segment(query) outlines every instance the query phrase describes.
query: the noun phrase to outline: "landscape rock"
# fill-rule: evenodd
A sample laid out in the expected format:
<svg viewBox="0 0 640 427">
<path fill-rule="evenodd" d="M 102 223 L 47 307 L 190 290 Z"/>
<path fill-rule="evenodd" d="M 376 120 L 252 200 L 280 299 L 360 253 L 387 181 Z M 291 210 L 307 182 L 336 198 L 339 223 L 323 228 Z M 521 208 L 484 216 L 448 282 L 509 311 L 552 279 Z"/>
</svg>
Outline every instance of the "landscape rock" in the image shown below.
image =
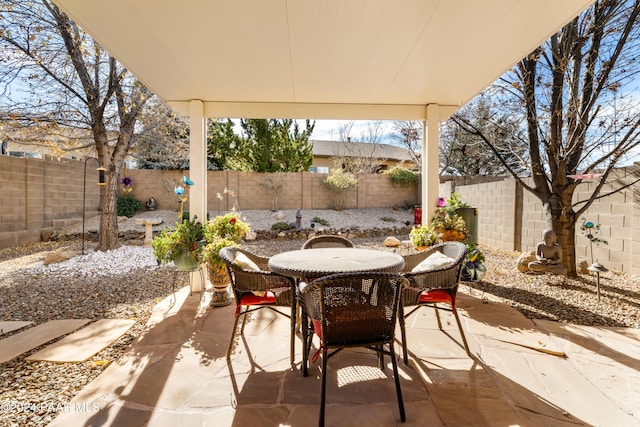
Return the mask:
<svg viewBox="0 0 640 427">
<path fill-rule="evenodd" d="M 530 271 L 528 267 L 529 263 L 536 260 L 535 251 L 530 251 L 532 252 L 523 252 L 517 259 L 517 267 L 518 271 L 525 273 Z"/>
<path fill-rule="evenodd" d="M 45 257 L 43 261 L 44 266 L 46 266 L 67 261 L 76 256 L 81 254 L 79 251 L 63 251 L 59 252 L 55 252 Z"/>
<path fill-rule="evenodd" d="M 397 247 L 401 245 L 401 241 L 397 238 L 392 236 L 388 236 L 384 241 L 384 246 L 389 247 Z"/>
<path fill-rule="evenodd" d="M 590 273 L 588 269 L 589 265 L 589 264 L 586 260 L 580 259 L 582 260 L 578 260 L 577 267 L 578 273 L 581 274 L 588 274 Z"/>
</svg>

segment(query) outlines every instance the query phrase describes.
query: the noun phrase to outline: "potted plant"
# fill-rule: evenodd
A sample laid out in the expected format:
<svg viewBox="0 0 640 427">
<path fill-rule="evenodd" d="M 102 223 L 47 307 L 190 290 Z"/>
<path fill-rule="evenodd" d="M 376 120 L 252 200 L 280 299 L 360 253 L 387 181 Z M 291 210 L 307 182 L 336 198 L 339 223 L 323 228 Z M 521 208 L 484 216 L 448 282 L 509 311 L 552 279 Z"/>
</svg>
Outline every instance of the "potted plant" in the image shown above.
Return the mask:
<svg viewBox="0 0 640 427">
<path fill-rule="evenodd" d="M 227 291 L 229 280 L 224 262 L 219 255 L 221 249 L 228 246 L 232 246 L 239 247 L 242 240 L 250 230 L 249 225 L 240 218 L 239 214 L 233 211 L 224 215 L 220 215 L 204 224 L 204 238 L 206 242 L 203 252 L 203 259 L 207 264 L 210 279 L 214 288 L 214 293 L 211 303 L 212 306 L 221 306 L 230 304 L 231 300 Z"/>
<path fill-rule="evenodd" d="M 443 241 L 462 241 L 465 239 L 467 232 L 466 225 L 463 219 L 459 215 L 440 210 L 432 220 L 431 223 L 431 229 L 440 235 Z"/>
<path fill-rule="evenodd" d="M 432 230 L 428 225 L 422 225 L 417 227 L 413 227 L 409 235 L 411 241 L 415 247 L 419 250 L 423 250 L 437 243 L 439 239 L 439 235 Z"/>
<path fill-rule="evenodd" d="M 173 262 L 178 270 L 185 271 L 193 271 L 197 270 L 202 262 L 202 251 L 204 244 L 204 229 L 202 224 L 195 217 L 192 219 L 185 219 L 181 223 L 177 223 L 174 230 L 163 230 L 160 235 L 153 239 L 152 244 L 154 255 L 159 263 L 164 263 Z"/>
</svg>

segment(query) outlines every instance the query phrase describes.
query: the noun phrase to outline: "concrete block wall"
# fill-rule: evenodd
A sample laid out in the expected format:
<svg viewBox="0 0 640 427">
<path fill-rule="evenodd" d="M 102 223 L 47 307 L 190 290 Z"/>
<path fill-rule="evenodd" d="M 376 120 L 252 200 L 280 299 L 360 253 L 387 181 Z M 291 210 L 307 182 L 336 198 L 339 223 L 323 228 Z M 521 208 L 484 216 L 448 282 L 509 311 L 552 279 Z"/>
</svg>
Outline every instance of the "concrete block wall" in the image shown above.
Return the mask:
<svg viewBox="0 0 640 427">
<path fill-rule="evenodd" d="M 84 162 L 71 160 L 31 159 L 0 156 L 0 249 L 39 241 L 41 230 L 81 220 L 83 212 L 82 203 L 83 186 L 86 191 L 86 212 L 89 217 L 99 212 L 99 191 L 95 161 L 88 161 L 85 180 Z M 538 199 L 518 186 L 513 179 L 493 180 L 489 182 L 474 182 L 468 179 L 457 182 L 453 179 L 441 184 L 440 193 L 445 197 L 453 191 L 459 191 L 467 202 L 478 209 L 479 241 L 506 250 L 526 251 L 533 250 L 547 225 Z M 620 193 L 603 198 L 593 203 L 583 216 L 590 221 L 601 224 L 601 236 L 610 243 L 593 248 L 594 258 L 612 270 L 640 275 L 640 192 L 637 185 Z M 273 194 L 264 186 L 266 174 L 232 171 L 209 171 L 208 176 L 208 207 L 210 211 L 228 211 L 233 205 L 233 196 L 224 193 L 225 188 L 237 192 L 239 209 L 272 209 Z M 410 201 L 419 204 L 420 186 L 394 187 L 386 175 L 361 175 L 359 187 L 348 195 L 346 205 L 347 209 L 401 206 Z M 327 175 L 303 172 L 282 174 L 285 186 L 278 202 L 278 209 L 334 209 L 333 195 L 321 184 Z M 170 182 L 182 183 L 183 171 L 128 170 L 123 173 L 134 179 L 132 195 L 144 203 L 150 196 L 156 199 L 159 209 L 179 210 L 178 199 Z M 576 257 L 590 261 L 589 241 L 581 234 L 578 226 L 576 234 Z M 587 181 L 580 184 L 575 194 L 575 202 L 589 197 L 597 182 Z M 635 177 L 635 169 L 623 168 L 615 172 L 620 182 L 627 182 Z M 222 201 L 216 198 L 217 193 L 222 194 Z M 188 200 L 184 209 L 190 209 Z"/>
<path fill-rule="evenodd" d="M 506 250 L 513 250 L 515 236 L 516 190 L 515 180 L 504 180 L 491 182 L 459 186 L 455 186 L 455 191 L 461 194 L 463 200 L 478 209 L 478 241 Z"/>
<path fill-rule="evenodd" d="M 502 181 L 462 185 L 455 186 L 452 190 L 461 193 L 464 200 L 478 209 L 479 241 L 500 248 L 522 252 L 535 250 L 537 243 L 541 241 L 542 231 L 548 227 L 539 199 L 529 192 L 523 189 L 511 178 Z M 636 184 L 620 192 L 596 200 L 577 221 L 575 242 L 576 246 L 576 258 L 586 260 L 591 264 L 591 250 L 589 240 L 581 233 L 580 226 L 582 219 L 601 225 L 599 237 L 608 241 L 607 245 L 593 245 L 593 260 L 601 263 L 611 270 L 624 273 L 640 274 L 640 186 Z M 604 187 L 601 195 L 637 178 L 637 168 L 620 168 Z M 574 195 L 574 205 L 582 200 L 588 200 L 597 185 L 597 181 L 585 181 L 580 183 Z"/>
<path fill-rule="evenodd" d="M 0 156 L 0 249 L 40 241 L 41 230 L 81 220 L 83 212 L 84 162 L 75 160 L 19 158 L 7 156 Z M 91 162 L 87 168 L 85 214 L 95 215 L 99 208 L 99 198 L 100 190 L 97 184 L 97 162 Z"/>
<path fill-rule="evenodd" d="M 579 228 L 583 218 L 588 221 L 601 225 L 599 237 L 607 241 L 607 245 L 593 245 L 593 260 L 601 263 L 611 270 L 633 274 L 640 274 L 640 264 L 636 260 L 640 252 L 640 248 L 637 244 L 640 234 L 637 229 L 640 225 L 640 212 L 638 208 L 638 184 L 619 192 L 602 198 L 591 205 L 583 215 L 579 218 L 576 233 L 576 256 L 586 260 L 591 264 L 591 249 L 589 240 L 582 234 Z M 637 178 L 637 168 L 628 167 L 617 169 L 602 189 L 601 194 L 605 194 Z M 579 185 L 574 198 L 574 203 L 589 198 L 597 185 L 597 181 L 585 181 Z"/>
<path fill-rule="evenodd" d="M 277 209 L 334 209 L 334 195 L 324 187 L 323 182 L 327 175 L 307 172 L 270 174 L 234 171 L 209 171 L 207 176 L 208 186 L 207 194 L 208 200 L 208 210 L 213 211 L 225 211 L 233 208 L 234 202 L 232 195 L 224 193 L 225 188 L 236 193 L 239 210 L 272 209 L 273 191 L 269 189 L 268 177 L 275 182 L 281 181 L 284 185 L 283 191 L 278 197 Z M 416 185 L 406 186 L 393 186 L 387 175 L 358 175 L 359 187 L 346 193 L 345 205 L 346 209 L 379 208 L 402 206 L 407 202 L 416 203 L 419 198 Z M 145 203 L 151 196 L 156 199 L 158 209 L 177 209 L 178 200 L 173 191 L 173 184 L 167 185 L 172 182 L 181 183 L 185 171 L 129 170 L 122 173 L 132 178 L 134 183 L 130 195 Z M 189 205 L 188 199 L 184 207 L 188 211 Z M 222 200 L 218 199 L 217 194 L 222 195 Z M 194 189 L 198 186 L 196 181 Z"/>
</svg>

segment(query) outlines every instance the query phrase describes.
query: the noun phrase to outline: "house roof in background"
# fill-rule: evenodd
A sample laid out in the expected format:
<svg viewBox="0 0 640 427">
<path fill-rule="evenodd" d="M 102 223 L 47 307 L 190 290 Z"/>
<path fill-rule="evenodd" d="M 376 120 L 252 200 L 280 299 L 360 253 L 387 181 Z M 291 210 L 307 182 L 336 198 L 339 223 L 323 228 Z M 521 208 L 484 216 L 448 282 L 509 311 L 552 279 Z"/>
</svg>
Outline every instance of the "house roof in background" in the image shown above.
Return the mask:
<svg viewBox="0 0 640 427">
<path fill-rule="evenodd" d="M 313 156 L 336 157 L 366 157 L 400 161 L 406 161 L 411 162 L 413 161 L 407 149 L 389 144 L 354 142 L 333 141 L 321 140 L 310 140 L 313 144 Z"/>
<path fill-rule="evenodd" d="M 593 0 L 547 0 L 525 1 L 503 0 L 347 0 L 220 0 L 185 2 L 149 0 L 113 0 L 107 1 L 53 0 L 160 97 L 180 113 L 189 115 L 190 100 L 202 100 L 208 117 L 425 120 L 427 104 L 439 104 L 441 121 L 485 88 L 589 5 Z"/>
</svg>

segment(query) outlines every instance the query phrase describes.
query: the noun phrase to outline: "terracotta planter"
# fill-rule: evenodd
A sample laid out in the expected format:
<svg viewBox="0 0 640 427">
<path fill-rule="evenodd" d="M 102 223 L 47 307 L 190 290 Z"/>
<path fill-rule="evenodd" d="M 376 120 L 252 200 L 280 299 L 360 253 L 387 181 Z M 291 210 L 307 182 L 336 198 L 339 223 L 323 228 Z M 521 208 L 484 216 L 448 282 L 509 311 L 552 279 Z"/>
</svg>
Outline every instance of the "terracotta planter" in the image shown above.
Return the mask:
<svg viewBox="0 0 640 427">
<path fill-rule="evenodd" d="M 422 251 L 425 250 L 431 246 L 416 246 L 416 248 L 418 251 Z"/>
<path fill-rule="evenodd" d="M 465 234 L 460 232 L 456 230 L 444 230 L 442 233 L 442 240 L 445 241 L 457 241 L 462 242 L 465 238 Z"/>
</svg>

